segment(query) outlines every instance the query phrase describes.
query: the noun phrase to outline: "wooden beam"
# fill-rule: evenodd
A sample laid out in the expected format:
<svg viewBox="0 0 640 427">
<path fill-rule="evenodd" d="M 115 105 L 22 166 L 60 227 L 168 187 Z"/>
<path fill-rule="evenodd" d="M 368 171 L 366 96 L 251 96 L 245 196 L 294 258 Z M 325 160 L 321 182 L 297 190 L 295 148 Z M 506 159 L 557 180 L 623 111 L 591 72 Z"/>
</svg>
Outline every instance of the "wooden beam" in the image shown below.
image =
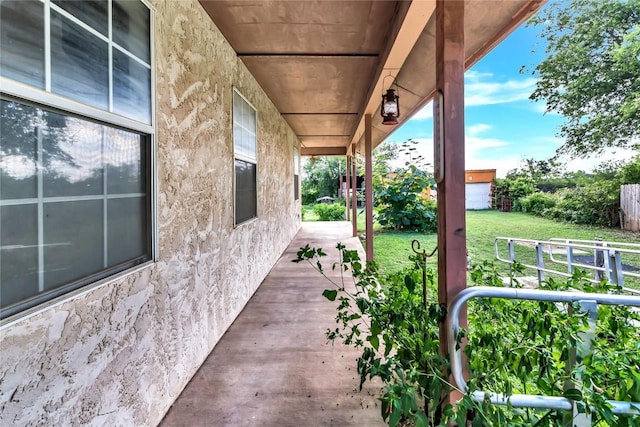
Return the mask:
<svg viewBox="0 0 640 427">
<path fill-rule="evenodd" d="M 366 114 L 365 117 L 365 202 L 366 224 L 366 261 L 374 261 L 373 238 L 373 203 L 372 180 L 372 118 L 371 114 Z"/>
<path fill-rule="evenodd" d="M 301 147 L 301 155 L 306 156 L 346 156 L 346 147 Z"/>
<path fill-rule="evenodd" d="M 347 153 L 346 157 L 345 178 L 345 198 L 346 220 L 350 221 L 351 217 L 350 202 L 350 187 L 351 181 L 350 179 L 351 175 L 350 171 L 351 167 L 351 156 Z M 340 184 L 342 187 L 342 182 Z"/>
<path fill-rule="evenodd" d="M 464 79 L 465 63 L 464 40 L 464 1 L 454 0 L 436 0 L 436 88 L 440 95 L 435 96 L 434 107 L 434 137 L 437 161 L 435 173 L 438 184 L 437 208 L 438 212 L 438 296 L 440 304 L 447 304 L 461 291 L 466 288 L 466 243 L 465 198 Z M 440 348 L 442 356 L 448 354 L 447 334 L 443 322 L 440 326 Z M 466 309 L 460 313 L 460 328 L 466 328 L 467 323 Z M 454 401 L 462 397 L 453 392 L 449 401 Z"/>
<path fill-rule="evenodd" d="M 351 186 L 353 190 L 352 205 L 352 236 L 355 237 L 357 236 L 357 167 L 356 152 L 356 148 L 355 144 L 351 146 L 351 160 L 352 171 L 351 178 Z"/>
</svg>

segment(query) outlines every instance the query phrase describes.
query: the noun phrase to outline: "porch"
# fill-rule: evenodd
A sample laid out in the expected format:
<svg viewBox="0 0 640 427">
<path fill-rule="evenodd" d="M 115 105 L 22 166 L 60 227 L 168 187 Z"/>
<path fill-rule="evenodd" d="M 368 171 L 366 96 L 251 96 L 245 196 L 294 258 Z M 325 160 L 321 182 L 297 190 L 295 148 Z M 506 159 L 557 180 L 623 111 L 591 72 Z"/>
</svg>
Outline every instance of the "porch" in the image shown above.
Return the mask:
<svg viewBox="0 0 640 427">
<path fill-rule="evenodd" d="M 247 304 L 172 406 L 162 422 L 161 427 L 214 425 L 219 426 L 257 425 L 262 426 L 373 426 L 382 425 L 379 402 L 375 399 L 380 388 L 369 384 L 359 393 L 355 360 L 359 353 L 348 346 L 327 344 L 324 330 L 334 326 L 335 306 L 323 297 L 321 292 L 331 284 L 307 264 L 291 262 L 299 248 L 307 243 L 315 247 L 322 247 L 328 254 L 323 264 L 327 267 L 337 260 L 336 242 L 363 252 L 359 239 L 351 236 L 351 224 L 347 222 L 306 222 Z"/>
</svg>

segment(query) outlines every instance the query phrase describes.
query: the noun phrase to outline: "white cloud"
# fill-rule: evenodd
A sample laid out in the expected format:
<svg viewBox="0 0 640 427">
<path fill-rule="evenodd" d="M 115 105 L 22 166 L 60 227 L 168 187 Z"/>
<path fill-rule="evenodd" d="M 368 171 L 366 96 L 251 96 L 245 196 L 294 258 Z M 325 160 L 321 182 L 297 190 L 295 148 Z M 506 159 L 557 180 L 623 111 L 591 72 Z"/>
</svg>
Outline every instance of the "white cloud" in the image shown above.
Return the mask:
<svg viewBox="0 0 640 427">
<path fill-rule="evenodd" d="M 627 161 L 639 155 L 636 150 L 628 149 L 613 148 L 611 149 L 606 149 L 603 153 L 596 156 L 584 158 L 566 159 L 560 159 L 565 161 L 567 171 L 577 171 L 581 170 L 586 172 L 590 172 L 597 166 L 608 161 Z"/>
<path fill-rule="evenodd" d="M 470 136 L 475 136 L 479 134 L 483 133 L 493 128 L 494 127 L 488 124 L 480 123 L 473 125 L 469 126 L 467 130 L 467 134 Z"/>
<path fill-rule="evenodd" d="M 471 70 L 465 73 L 465 106 L 475 106 L 501 104 L 522 101 L 528 101 L 530 95 L 535 88 L 536 79 L 530 77 L 519 79 L 510 79 L 498 81 L 492 73 L 483 73 Z M 431 101 L 410 118 L 413 120 L 427 120 L 433 118 L 433 106 Z M 542 114 L 547 107 L 544 103 L 533 103 L 533 110 Z"/>
<path fill-rule="evenodd" d="M 535 88 L 537 79 L 530 77 L 519 79 L 509 79 L 501 81 L 495 81 L 493 73 L 483 73 L 472 71 L 468 71 L 465 75 L 465 106 L 471 106 L 490 105 L 516 102 L 521 101 L 527 101 Z"/>
<path fill-rule="evenodd" d="M 429 169 L 432 170 L 433 162 L 433 138 L 415 138 L 412 140 L 418 142 L 413 147 L 417 149 L 411 153 L 412 156 L 422 156 L 425 162 L 430 165 Z M 391 162 L 391 168 L 400 168 L 405 166 L 405 162 L 409 161 L 410 157 L 408 155 L 402 156 L 402 154 L 399 158 Z M 393 143 L 399 144 L 397 141 Z"/>
<path fill-rule="evenodd" d="M 484 149 L 491 148 L 502 147 L 510 145 L 510 143 L 506 141 L 495 138 L 483 138 L 471 136 L 467 136 L 465 139 L 465 147 L 467 154 L 474 154 L 478 151 Z"/>
<path fill-rule="evenodd" d="M 536 113 L 543 114 L 549 116 L 560 116 L 560 114 L 556 111 L 547 111 L 547 105 L 544 101 L 540 101 L 538 102 L 532 102 L 531 105 L 531 110 Z"/>
<path fill-rule="evenodd" d="M 492 153 L 493 157 L 482 152 L 485 150 L 504 147 L 511 144 L 507 141 L 502 140 L 495 138 L 483 138 L 471 136 L 465 137 L 465 169 L 497 169 L 498 176 L 505 176 L 508 171 L 518 166 L 521 160 L 518 156 L 506 157 L 500 157 L 496 154 Z M 421 155 L 430 166 L 429 170 L 433 171 L 434 158 L 432 138 L 417 138 L 413 140 L 419 142 L 414 146 L 416 150 L 412 152 L 413 156 Z M 407 156 L 403 156 L 390 163 L 393 168 L 404 167 L 406 161 L 410 158 Z"/>
<path fill-rule="evenodd" d="M 430 102 L 426 105 L 414 115 L 411 118 L 411 120 L 425 120 L 432 119 L 433 117 L 433 106 L 432 102 Z"/>
<path fill-rule="evenodd" d="M 521 158 L 517 156 L 508 156 L 497 159 L 478 158 L 467 155 L 465 162 L 466 169 L 496 169 L 496 175 L 499 179 L 505 177 L 507 172 L 519 166 L 521 161 Z"/>
</svg>

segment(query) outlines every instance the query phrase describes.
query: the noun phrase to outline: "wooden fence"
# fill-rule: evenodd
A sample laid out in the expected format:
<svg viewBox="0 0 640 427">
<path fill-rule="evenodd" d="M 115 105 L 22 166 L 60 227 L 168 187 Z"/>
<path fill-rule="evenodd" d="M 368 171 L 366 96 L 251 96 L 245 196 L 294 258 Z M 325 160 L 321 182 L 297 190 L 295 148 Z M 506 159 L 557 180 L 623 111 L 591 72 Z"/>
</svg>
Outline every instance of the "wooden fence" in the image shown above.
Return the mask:
<svg viewBox="0 0 640 427">
<path fill-rule="evenodd" d="M 620 202 L 621 204 L 620 209 L 621 229 L 626 230 L 640 232 L 640 184 L 630 184 L 628 185 L 622 185 L 621 188 Z"/>
</svg>

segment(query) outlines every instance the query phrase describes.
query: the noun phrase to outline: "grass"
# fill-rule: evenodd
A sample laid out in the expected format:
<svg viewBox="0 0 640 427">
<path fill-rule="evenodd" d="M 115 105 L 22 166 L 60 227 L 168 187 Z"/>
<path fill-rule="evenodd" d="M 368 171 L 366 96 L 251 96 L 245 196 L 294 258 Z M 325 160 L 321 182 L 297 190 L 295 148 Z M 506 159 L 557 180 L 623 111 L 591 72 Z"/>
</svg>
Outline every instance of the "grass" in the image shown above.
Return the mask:
<svg viewBox="0 0 640 427">
<path fill-rule="evenodd" d="M 303 205 L 302 208 L 302 215 L 303 221 L 319 221 L 319 217 L 318 216 L 313 210 L 313 204 L 309 205 Z"/>
<path fill-rule="evenodd" d="M 319 217 L 313 210 L 313 204 L 309 205 L 302 205 L 303 221 L 308 222 L 319 221 Z M 364 208 L 358 208 L 358 215 L 357 220 L 358 232 L 365 232 L 365 221 L 366 221 Z M 374 232 L 378 232 L 382 230 L 380 226 L 374 219 Z"/>
<path fill-rule="evenodd" d="M 537 240 L 547 240 L 551 238 L 565 238 L 585 240 L 600 238 L 606 241 L 614 241 L 640 244 L 640 234 L 613 229 L 555 222 L 542 218 L 520 213 L 491 211 L 467 211 L 467 248 L 473 262 L 495 259 L 494 241 L 497 236 Z M 437 246 L 437 238 L 435 234 L 382 231 L 374 235 L 374 248 L 375 258 L 381 270 L 388 272 L 395 271 L 409 264 L 408 257 L 411 253 L 411 240 L 417 239 L 428 254 Z M 522 246 L 516 246 L 516 259 L 523 263 L 536 264 L 535 252 L 533 248 Z M 622 259 L 624 263 L 640 267 L 640 257 L 627 257 Z M 428 265 L 436 267 L 437 255 L 428 260 Z M 503 258 L 507 256 L 506 245 L 499 247 Z M 632 279 L 628 284 L 636 288 L 640 288 Z M 526 275 L 535 275 L 535 271 L 527 270 Z M 548 255 L 544 261 L 549 262 Z"/>
<path fill-rule="evenodd" d="M 608 228 L 562 223 L 521 213 L 486 210 L 487 211 L 467 211 L 467 249 L 473 263 L 495 259 L 494 241 L 496 237 L 508 237 L 520 239 L 543 240 L 554 238 L 581 240 L 592 240 L 600 238 L 606 241 L 614 241 L 640 244 L 640 234 Z M 388 273 L 402 269 L 410 264 L 408 258 L 412 253 L 411 244 L 412 240 L 419 240 L 421 250 L 426 250 L 429 255 L 437 245 L 437 234 L 426 234 L 414 232 L 396 232 L 382 230 L 378 223 L 374 221 L 374 248 L 375 258 L 381 270 Z M 515 255 L 517 260 L 524 264 L 536 265 L 536 254 L 534 248 L 520 245 L 516 245 Z M 303 209 L 305 221 L 317 221 L 318 217 L 313 211 L 313 205 L 304 205 Z M 624 264 L 640 267 L 640 256 L 623 255 L 622 259 Z M 365 232 L 365 216 L 364 209 L 358 209 L 358 232 Z M 640 279 L 625 278 L 628 285 L 640 289 Z M 499 244 L 500 255 L 504 258 L 508 257 L 507 245 L 503 242 Z M 437 253 L 426 263 L 435 269 L 437 265 Z M 536 272 L 528 268 L 524 274 L 534 276 Z M 545 265 L 550 263 L 549 256 L 544 254 Z M 558 259 L 564 259 L 563 255 L 554 255 Z M 504 270 L 507 271 L 507 264 L 503 264 Z"/>
</svg>

